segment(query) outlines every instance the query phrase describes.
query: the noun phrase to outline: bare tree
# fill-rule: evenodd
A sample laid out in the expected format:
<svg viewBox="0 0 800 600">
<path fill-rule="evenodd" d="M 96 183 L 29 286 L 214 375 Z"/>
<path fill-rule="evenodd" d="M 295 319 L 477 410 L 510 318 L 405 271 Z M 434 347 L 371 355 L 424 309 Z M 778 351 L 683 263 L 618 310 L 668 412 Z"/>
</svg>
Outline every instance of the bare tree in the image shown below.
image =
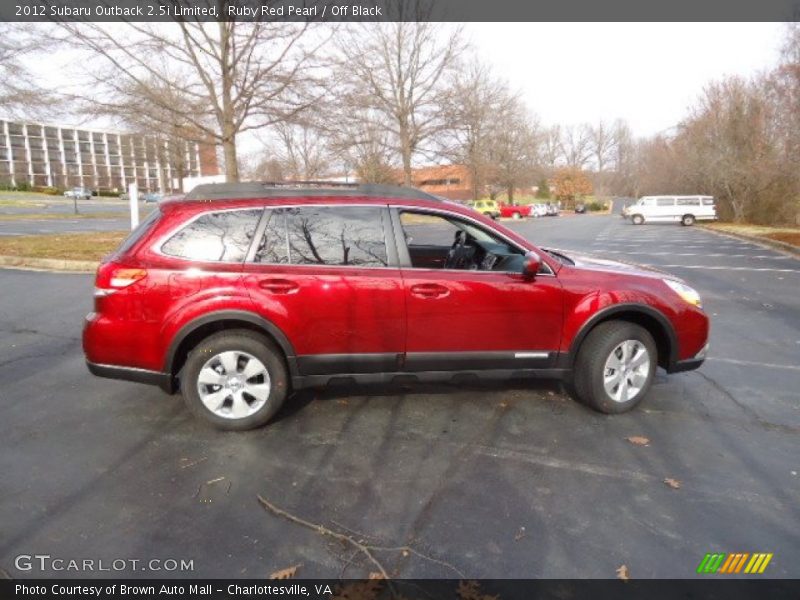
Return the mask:
<svg viewBox="0 0 800 600">
<path fill-rule="evenodd" d="M 7 115 L 30 115 L 46 105 L 52 110 L 56 108 L 51 93 L 43 89 L 26 67 L 25 60 L 33 57 L 43 50 L 47 39 L 39 29 L 28 23 L 3 23 L 0 27 L 0 110 Z"/>
<path fill-rule="evenodd" d="M 560 149 L 567 166 L 569 166 L 581 169 L 586 166 L 592 155 L 590 128 L 584 124 L 583 125 L 562 127 L 560 141 Z"/>
<path fill-rule="evenodd" d="M 286 179 L 303 180 L 312 180 L 322 178 L 330 172 L 332 165 L 332 152 L 326 139 L 322 137 L 319 131 L 309 123 L 300 121 L 280 123 L 271 128 L 277 140 L 268 145 L 271 155 L 277 160 Z"/>
<path fill-rule="evenodd" d="M 65 41 L 86 52 L 85 60 L 93 65 L 91 96 L 84 96 L 112 115 L 127 109 L 134 98 L 140 105 L 154 107 L 151 116 L 168 127 L 185 124 L 223 147 L 226 179 L 236 181 L 239 177 L 236 147 L 236 137 L 244 131 L 265 127 L 291 119 L 313 104 L 314 97 L 310 90 L 316 82 L 317 70 L 313 59 L 318 48 L 324 41 L 323 36 L 308 36 L 309 24 L 254 22 L 227 22 L 207 23 L 180 20 L 169 24 L 147 23 L 104 24 L 98 23 L 61 23 Z M 175 105 L 174 93 L 187 101 Z"/>
<path fill-rule="evenodd" d="M 615 135 L 615 128 L 601 120 L 595 124 L 587 127 L 587 132 L 589 137 L 590 147 L 593 157 L 595 169 L 599 172 L 604 172 L 609 164 L 613 159 L 613 154 L 618 142 Z"/>
<path fill-rule="evenodd" d="M 542 164 L 550 170 L 555 169 L 558 165 L 563 156 L 562 152 L 561 129 L 560 125 L 554 125 L 544 130 L 542 134 L 541 154 Z"/>
<path fill-rule="evenodd" d="M 489 160 L 492 167 L 491 181 L 497 187 L 506 191 L 509 202 L 513 204 L 515 189 L 525 185 L 532 185 L 538 174 L 538 167 L 540 163 L 539 150 L 541 136 L 538 123 L 516 95 L 505 106 L 505 111 L 497 115 L 496 125 L 493 129 L 489 145 Z"/>
<path fill-rule="evenodd" d="M 509 126 L 508 118 L 516 107 L 507 83 L 492 76 L 489 67 L 476 61 L 457 76 L 443 109 L 448 120 L 447 133 L 441 137 L 441 155 L 454 163 L 462 164 L 469 170 L 472 186 L 472 198 L 479 198 L 487 182 L 496 172 L 496 165 L 492 164 L 493 145 L 499 140 L 498 129 Z"/>
<path fill-rule="evenodd" d="M 384 130 L 402 165 L 404 184 L 412 184 L 412 160 L 415 154 L 425 149 L 425 145 L 445 128 L 446 124 L 442 110 L 448 91 L 448 84 L 464 46 L 460 29 L 447 29 L 441 25 L 421 20 L 415 22 L 371 23 L 354 25 L 347 35 L 340 36 L 339 50 L 341 54 L 340 81 L 340 100 L 357 118 L 362 117 L 369 127 L 378 127 Z M 424 12 L 429 3 L 401 0 L 399 6 Z"/>
</svg>

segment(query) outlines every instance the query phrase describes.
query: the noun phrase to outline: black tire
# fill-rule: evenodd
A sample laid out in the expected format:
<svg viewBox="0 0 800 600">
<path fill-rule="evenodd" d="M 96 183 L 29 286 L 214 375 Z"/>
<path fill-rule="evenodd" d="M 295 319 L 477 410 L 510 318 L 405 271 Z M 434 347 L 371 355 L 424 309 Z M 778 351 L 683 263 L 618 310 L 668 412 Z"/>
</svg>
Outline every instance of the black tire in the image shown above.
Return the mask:
<svg viewBox="0 0 800 600">
<path fill-rule="evenodd" d="M 692 226 L 695 222 L 695 218 L 693 215 L 687 214 L 682 217 L 681 224 L 684 226 Z"/>
<path fill-rule="evenodd" d="M 512 219 L 517 220 L 521 219 L 522 217 L 520 212 L 516 211 L 512 213 Z"/>
<path fill-rule="evenodd" d="M 257 428 L 267 423 L 281 407 L 288 393 L 289 381 L 287 369 L 281 350 L 265 337 L 254 332 L 246 330 L 233 330 L 216 333 L 206 338 L 190 351 L 181 375 L 181 391 L 187 406 L 194 415 L 210 423 L 219 429 L 241 431 Z M 242 418 L 228 418 L 220 416 L 205 406 L 198 391 L 198 378 L 201 370 L 209 359 L 227 351 L 244 352 L 258 359 L 266 368 L 270 381 L 270 389 L 265 403 L 254 413 Z"/>
<path fill-rule="evenodd" d="M 640 225 L 644 223 L 644 218 L 642 215 L 636 214 L 634 215 L 633 215 L 631 219 L 633 224 L 636 225 Z"/>
<path fill-rule="evenodd" d="M 573 386 L 579 400 L 593 409 L 606 414 L 616 414 L 629 411 L 638 404 L 647 393 L 653 382 L 658 361 L 656 344 L 648 331 L 641 326 L 624 321 L 607 321 L 595 327 L 587 336 L 580 346 L 574 367 Z M 604 384 L 605 366 L 613 351 L 624 342 L 629 340 L 640 343 L 648 353 L 649 362 L 644 383 L 636 394 L 627 400 L 616 400 L 607 392 Z"/>
</svg>

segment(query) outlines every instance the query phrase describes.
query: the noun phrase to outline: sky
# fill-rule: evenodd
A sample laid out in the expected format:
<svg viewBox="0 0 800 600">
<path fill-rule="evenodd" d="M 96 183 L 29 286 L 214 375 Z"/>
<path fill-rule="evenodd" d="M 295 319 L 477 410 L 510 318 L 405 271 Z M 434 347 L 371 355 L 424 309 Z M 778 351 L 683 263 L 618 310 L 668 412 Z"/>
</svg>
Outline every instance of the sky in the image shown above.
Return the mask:
<svg viewBox="0 0 800 600">
<path fill-rule="evenodd" d="M 776 64 L 784 34 L 784 25 L 778 23 L 482 23 L 465 25 L 465 33 L 475 46 L 477 57 L 493 66 L 495 74 L 506 78 L 514 89 L 524 96 L 529 107 L 546 124 L 573 124 L 620 118 L 627 120 L 636 136 L 648 136 L 674 126 L 683 118 L 706 84 L 725 75 L 749 76 Z"/>
</svg>

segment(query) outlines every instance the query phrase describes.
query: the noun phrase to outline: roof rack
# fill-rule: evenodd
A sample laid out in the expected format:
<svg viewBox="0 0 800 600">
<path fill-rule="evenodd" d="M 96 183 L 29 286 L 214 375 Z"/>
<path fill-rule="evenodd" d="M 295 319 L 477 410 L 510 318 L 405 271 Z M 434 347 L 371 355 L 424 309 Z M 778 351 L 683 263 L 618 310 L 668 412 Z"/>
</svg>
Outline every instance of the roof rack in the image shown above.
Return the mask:
<svg viewBox="0 0 800 600">
<path fill-rule="evenodd" d="M 185 196 L 185 200 L 205 200 L 292 197 L 354 196 L 384 197 L 408 199 L 434 200 L 441 201 L 439 197 L 429 194 L 416 188 L 391 185 L 350 183 L 331 181 L 286 181 L 284 182 L 251 182 L 202 184 L 197 186 Z"/>
</svg>

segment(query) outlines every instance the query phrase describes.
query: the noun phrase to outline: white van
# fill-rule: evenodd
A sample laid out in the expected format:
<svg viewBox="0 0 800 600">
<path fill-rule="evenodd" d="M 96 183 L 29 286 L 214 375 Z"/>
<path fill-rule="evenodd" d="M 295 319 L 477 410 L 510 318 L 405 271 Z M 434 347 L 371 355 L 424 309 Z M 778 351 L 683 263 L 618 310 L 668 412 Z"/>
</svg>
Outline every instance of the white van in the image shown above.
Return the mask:
<svg viewBox="0 0 800 600">
<path fill-rule="evenodd" d="M 709 196 L 644 196 L 634 204 L 625 208 L 625 216 L 630 217 L 633 224 L 639 225 L 648 222 L 678 222 L 688 227 L 698 220 L 717 220 L 717 215 L 713 197 Z"/>
</svg>

